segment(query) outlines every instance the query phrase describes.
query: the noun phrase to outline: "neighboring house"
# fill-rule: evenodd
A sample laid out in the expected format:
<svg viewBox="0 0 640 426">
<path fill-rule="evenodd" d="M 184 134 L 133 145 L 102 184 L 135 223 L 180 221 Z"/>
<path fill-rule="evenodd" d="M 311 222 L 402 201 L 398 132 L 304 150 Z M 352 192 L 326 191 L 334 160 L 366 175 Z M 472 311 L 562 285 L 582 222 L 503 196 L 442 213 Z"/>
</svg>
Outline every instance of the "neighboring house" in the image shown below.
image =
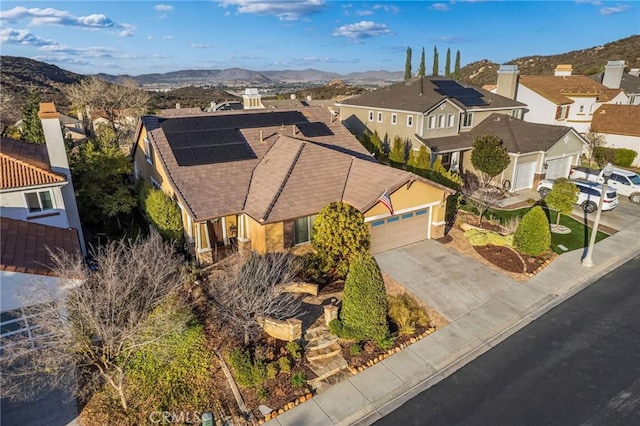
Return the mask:
<svg viewBox="0 0 640 426">
<path fill-rule="evenodd" d="M 38 303 L 32 294 L 43 291 L 50 291 L 54 294 L 65 286 L 60 286 L 59 279 L 53 275 L 52 269 L 54 265 L 48 250 L 55 253 L 59 250 L 67 253 L 80 255 L 82 253 L 78 233 L 72 228 L 67 229 L 20 220 L 2 217 L 0 223 L 0 353 L 7 349 L 5 337 L 29 339 L 34 328 L 29 316 L 23 309 Z"/>
<path fill-rule="evenodd" d="M 87 138 L 87 137 L 82 121 L 74 117 L 70 116 L 60 113 L 59 116 L 60 121 L 63 128 L 64 137 L 73 141 L 81 141 Z"/>
<path fill-rule="evenodd" d="M 605 146 L 613 148 L 625 148 L 633 150 L 638 153 L 632 165 L 636 167 L 640 167 L 640 105 L 604 105 L 597 110 L 593 117 L 591 130 L 595 132 L 604 135 L 606 139 Z"/>
<path fill-rule="evenodd" d="M 503 145 L 509 154 L 511 161 L 507 168 L 496 179 L 496 184 L 508 190 L 515 191 L 534 187 L 542 178 L 551 179 L 569 176 L 571 165 L 578 165 L 581 153 L 586 142 L 581 135 L 571 127 L 537 124 L 495 113 L 488 117 L 471 131 L 454 136 L 431 139 L 426 141 L 432 151 L 446 160 L 455 154 L 461 159 L 460 167 L 462 171 L 475 171 L 471 161 L 471 152 L 475 138 L 485 135 L 496 135 L 503 141 Z"/>
<path fill-rule="evenodd" d="M 53 103 L 41 103 L 39 116 L 43 125 L 46 144 L 38 144 L 6 138 L 2 138 L 0 146 L 0 217 L 9 218 L 61 228 L 72 228 L 78 233 L 83 253 L 86 253 L 74 191 L 58 114 Z"/>
<path fill-rule="evenodd" d="M 429 147 L 428 140 L 467 133 L 494 112 L 520 118 L 526 105 L 505 97 L 490 93 L 485 90 L 462 84 L 452 79 L 436 77 L 417 77 L 415 78 L 345 100 L 337 104 L 342 122 L 356 135 L 360 137 L 363 133 L 376 131 L 383 140 L 390 144 L 396 136 L 410 142 L 412 149 L 417 150 L 423 144 Z M 453 169 L 457 167 L 460 158 L 454 157 L 449 160 Z"/>
<path fill-rule="evenodd" d="M 624 73 L 625 61 L 609 61 L 605 67 L 605 71 L 601 73 L 595 74 L 592 78 L 606 87 L 613 89 L 622 89 L 628 98 L 628 105 L 640 105 L 640 69 L 636 68 L 630 69 L 628 73 Z"/>
<path fill-rule="evenodd" d="M 580 133 L 586 133 L 590 129 L 592 116 L 600 106 L 605 104 L 628 103 L 628 98 L 622 90 L 609 88 L 597 82 L 586 76 L 578 75 L 572 75 L 572 65 L 558 65 L 553 76 L 549 75 L 528 75 L 518 76 L 518 70 L 516 65 L 502 65 L 498 72 L 498 78 L 495 93 L 523 103 L 527 105 L 527 109 L 523 119 L 534 123 L 571 126 Z"/>
<path fill-rule="evenodd" d="M 338 201 L 347 202 L 363 212 L 372 234 L 372 252 L 378 252 L 428 238 L 438 238 L 444 234 L 445 199 L 454 191 L 410 173 L 378 164 L 353 135 L 325 108 L 308 107 L 300 110 L 281 110 L 231 111 L 185 117 L 142 116 L 132 153 L 136 177 L 147 181 L 171 195 L 181 208 L 185 233 L 190 248 L 200 263 L 217 261 L 216 252 L 230 246 L 238 246 L 240 250 L 252 249 L 260 253 L 308 249 L 315 215 L 327 204 Z M 389 192 L 394 210 L 393 216 L 378 200 L 385 191 Z"/>
</svg>

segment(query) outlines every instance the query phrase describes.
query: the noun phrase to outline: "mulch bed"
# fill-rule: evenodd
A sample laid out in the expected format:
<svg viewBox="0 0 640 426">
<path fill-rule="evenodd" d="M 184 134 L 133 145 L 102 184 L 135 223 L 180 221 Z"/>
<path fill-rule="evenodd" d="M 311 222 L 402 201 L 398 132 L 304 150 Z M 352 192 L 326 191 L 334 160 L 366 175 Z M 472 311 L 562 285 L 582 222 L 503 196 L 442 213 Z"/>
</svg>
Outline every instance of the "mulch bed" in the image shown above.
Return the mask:
<svg viewBox="0 0 640 426">
<path fill-rule="evenodd" d="M 535 272 L 549 259 L 549 255 L 543 255 L 537 257 L 519 253 L 507 246 L 498 246 L 489 244 L 484 246 L 474 246 L 475 251 L 488 261 L 506 271 L 517 273 L 527 273 L 531 274 Z"/>
</svg>

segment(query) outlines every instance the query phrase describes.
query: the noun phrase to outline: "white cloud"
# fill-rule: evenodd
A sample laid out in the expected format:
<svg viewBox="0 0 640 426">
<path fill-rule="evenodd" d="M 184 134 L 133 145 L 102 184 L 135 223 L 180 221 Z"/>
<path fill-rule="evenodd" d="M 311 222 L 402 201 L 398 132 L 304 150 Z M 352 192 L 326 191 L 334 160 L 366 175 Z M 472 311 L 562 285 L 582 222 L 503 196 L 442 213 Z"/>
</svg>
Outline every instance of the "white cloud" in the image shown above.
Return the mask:
<svg viewBox="0 0 640 426">
<path fill-rule="evenodd" d="M 94 14 L 83 16 L 77 16 L 73 15 L 68 12 L 51 8 L 42 9 L 38 8 L 27 8 L 19 6 L 8 10 L 0 12 L 0 21 L 15 22 L 28 21 L 29 25 L 35 26 L 48 25 L 55 25 L 77 27 L 88 29 L 122 29 L 121 33 L 127 36 L 132 34 L 135 28 L 130 25 L 117 23 L 113 21 L 104 14 Z"/>
<path fill-rule="evenodd" d="M 626 12 L 632 9 L 631 8 L 631 7 L 627 5 L 618 5 L 616 6 L 612 6 L 602 7 L 599 11 L 600 14 L 604 16 L 608 16 L 612 15 Z"/>
<path fill-rule="evenodd" d="M 359 16 L 366 16 L 374 14 L 375 13 L 371 10 L 359 10 L 355 13 Z"/>
<path fill-rule="evenodd" d="M 175 37 L 171 35 L 165 35 L 161 37 L 163 38 L 161 39 L 167 40 L 171 40 Z"/>
<path fill-rule="evenodd" d="M 174 7 L 172 5 L 162 4 L 157 4 L 159 5 L 155 5 L 154 8 L 157 11 L 165 12 L 172 11 L 173 11 Z"/>
<path fill-rule="evenodd" d="M 325 0 L 274 1 L 254 0 L 214 0 L 220 3 L 220 7 L 236 6 L 238 13 L 245 13 L 263 15 L 272 15 L 277 16 L 279 20 L 286 21 L 290 21 L 297 20 L 301 18 L 318 12 L 325 8 Z"/>
<path fill-rule="evenodd" d="M 82 59 L 75 57 L 69 57 L 61 56 L 63 57 L 49 56 L 44 56 L 35 56 L 33 59 L 43 62 L 57 64 L 61 64 L 84 65 L 90 65 L 91 63 Z"/>
<path fill-rule="evenodd" d="M 373 10 L 382 10 L 390 13 L 397 14 L 400 10 L 397 6 L 388 4 L 377 4 L 372 7 Z"/>
<path fill-rule="evenodd" d="M 206 44 L 194 43 L 190 45 L 191 48 L 202 49 L 208 49 L 214 47 L 208 44 Z"/>
<path fill-rule="evenodd" d="M 449 11 L 450 9 L 450 8 L 447 4 L 443 3 L 435 3 L 430 6 L 431 9 L 439 11 Z"/>
<path fill-rule="evenodd" d="M 361 22 L 342 26 L 334 30 L 333 35 L 345 37 L 357 40 L 378 36 L 389 35 L 393 35 L 393 32 L 384 24 L 376 23 L 372 21 L 359 21 Z"/>
<path fill-rule="evenodd" d="M 576 3 L 579 4 L 589 4 L 597 6 L 601 6 L 602 4 L 603 3 L 599 0 L 576 0 Z"/>
<path fill-rule="evenodd" d="M 43 46 L 58 45 L 56 41 L 48 39 L 44 39 L 31 33 L 28 29 L 24 29 L 3 28 L 5 29 L 0 30 L 0 40 L 2 43 L 23 45 L 24 46 Z"/>
</svg>

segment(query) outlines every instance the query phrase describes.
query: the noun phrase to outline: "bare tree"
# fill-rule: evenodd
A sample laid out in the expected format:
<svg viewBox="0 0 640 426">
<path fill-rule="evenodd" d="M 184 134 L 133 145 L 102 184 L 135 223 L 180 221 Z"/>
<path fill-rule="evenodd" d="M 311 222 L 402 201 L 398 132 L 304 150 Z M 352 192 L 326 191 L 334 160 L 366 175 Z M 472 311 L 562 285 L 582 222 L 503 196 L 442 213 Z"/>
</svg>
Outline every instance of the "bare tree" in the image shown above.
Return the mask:
<svg viewBox="0 0 640 426">
<path fill-rule="evenodd" d="M 590 130 L 589 132 L 584 135 L 584 139 L 586 140 L 588 144 L 587 146 L 588 152 L 589 166 L 591 166 L 593 162 L 595 152 L 597 148 L 606 145 L 606 137 L 602 134 L 601 134 L 594 130 Z"/>
<path fill-rule="evenodd" d="M 461 188 L 461 190 L 466 199 L 474 204 L 478 211 L 479 215 L 479 223 L 482 224 L 482 219 L 487 210 L 493 207 L 495 207 L 502 194 L 501 190 L 485 182 L 476 175 L 470 172 L 466 172 L 463 177 L 464 183 Z"/>
<path fill-rule="evenodd" d="M 128 138 L 132 133 L 138 118 L 147 111 L 150 95 L 145 91 L 139 88 L 136 82 L 131 79 L 123 79 L 120 84 L 111 84 L 93 77 L 69 87 L 67 94 L 73 106 L 84 112 L 84 122 L 97 113 L 103 112 L 113 128 L 120 135 L 120 143 L 129 142 Z"/>
<path fill-rule="evenodd" d="M 244 344 L 248 345 L 257 339 L 262 330 L 261 321 L 268 317 L 283 319 L 294 317 L 300 312 L 301 300 L 297 295 L 287 292 L 287 285 L 295 279 L 300 267 L 298 260 L 295 256 L 285 253 L 279 253 L 260 255 L 253 252 L 247 259 L 245 263 L 233 265 L 227 270 L 211 276 L 209 284 L 209 295 L 215 304 L 214 316 L 223 323 L 231 335 L 243 339 Z"/>
<path fill-rule="evenodd" d="M 180 262 L 174 255 L 172 247 L 164 244 L 157 233 L 146 239 L 114 242 L 92 252 L 96 267 L 94 272 L 87 268 L 82 258 L 62 252 L 50 253 L 56 265 L 55 271 L 60 283 L 68 287 L 45 291 L 41 288 L 27 296 L 31 301 L 32 339 L 13 340 L 0 357 L 3 374 L 3 394 L 14 399 L 28 399 L 40 391 L 58 387 L 75 391 L 77 396 L 93 390 L 92 385 L 107 384 L 117 395 L 124 410 L 128 409 L 126 389 L 126 375 L 131 356 L 138 349 L 154 342 L 181 325 L 170 321 L 171 310 L 155 309 L 174 294 L 183 281 Z M 75 371 L 81 373 L 85 386 L 76 386 Z"/>
</svg>

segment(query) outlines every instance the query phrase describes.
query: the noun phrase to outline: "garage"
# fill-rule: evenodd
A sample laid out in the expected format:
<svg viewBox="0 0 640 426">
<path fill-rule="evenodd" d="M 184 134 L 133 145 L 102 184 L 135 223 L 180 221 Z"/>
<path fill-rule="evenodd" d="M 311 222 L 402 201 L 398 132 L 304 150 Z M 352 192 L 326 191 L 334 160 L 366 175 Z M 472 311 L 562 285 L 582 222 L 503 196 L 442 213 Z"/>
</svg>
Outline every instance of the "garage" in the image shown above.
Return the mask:
<svg viewBox="0 0 640 426">
<path fill-rule="evenodd" d="M 429 218 L 429 208 L 425 208 L 414 211 L 398 214 L 390 217 L 369 222 L 369 228 L 371 236 L 371 253 L 375 254 L 427 239 L 428 238 Z"/>
<path fill-rule="evenodd" d="M 532 187 L 535 171 L 536 162 L 527 163 L 519 164 L 516 167 L 516 172 L 514 182 L 511 189 L 512 191 L 516 191 Z"/>
<path fill-rule="evenodd" d="M 550 160 L 547 160 L 546 163 L 545 179 L 555 180 L 556 179 L 568 176 L 570 171 L 570 157 L 565 157 L 567 158 L 562 158 Z"/>
</svg>

